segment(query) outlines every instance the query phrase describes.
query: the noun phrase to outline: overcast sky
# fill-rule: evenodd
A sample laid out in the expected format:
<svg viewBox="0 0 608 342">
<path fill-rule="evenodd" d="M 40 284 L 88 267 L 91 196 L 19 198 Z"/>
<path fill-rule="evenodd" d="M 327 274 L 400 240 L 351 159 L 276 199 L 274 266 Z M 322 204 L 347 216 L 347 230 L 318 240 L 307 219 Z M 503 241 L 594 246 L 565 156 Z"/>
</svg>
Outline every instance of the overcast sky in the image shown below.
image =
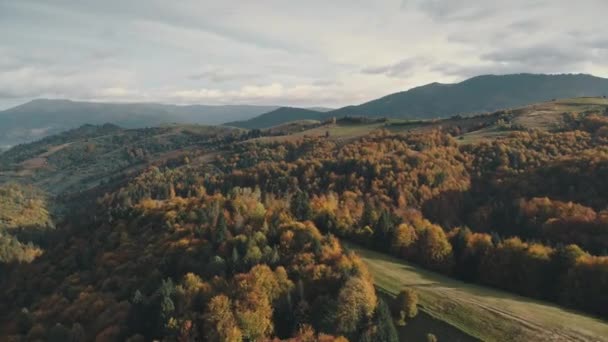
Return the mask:
<svg viewBox="0 0 608 342">
<path fill-rule="evenodd" d="M 40 97 L 106 101 L 141 101 L 214 104 L 238 103 L 310 106 L 314 105 L 335 106 L 360 103 L 390 93 L 432 82 L 456 82 L 478 74 L 527 72 L 544 73 L 589 73 L 608 78 L 608 0 L 520 0 L 500 1 L 478 0 L 233 0 L 39 0 L 0 0 L 0 109 Z"/>
</svg>

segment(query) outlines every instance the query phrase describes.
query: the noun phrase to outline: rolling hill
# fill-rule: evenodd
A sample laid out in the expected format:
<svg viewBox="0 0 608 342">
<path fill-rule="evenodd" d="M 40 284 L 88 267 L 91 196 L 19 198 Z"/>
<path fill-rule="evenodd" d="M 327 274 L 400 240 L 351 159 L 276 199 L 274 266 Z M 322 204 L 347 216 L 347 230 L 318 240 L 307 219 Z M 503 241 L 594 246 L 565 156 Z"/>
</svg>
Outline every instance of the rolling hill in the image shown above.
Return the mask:
<svg viewBox="0 0 608 342">
<path fill-rule="evenodd" d="M 0 184 L 7 182 L 16 182 L 32 184 L 52 194 L 65 194 L 84 191 L 127 174 L 138 171 L 151 165 L 171 159 L 181 159 L 188 155 L 192 158 L 211 153 L 220 146 L 238 139 L 247 139 L 246 134 L 242 130 L 228 127 L 195 125 L 169 125 L 152 128 L 126 129 L 110 124 L 102 125 L 86 125 L 41 139 L 35 142 L 16 146 L 0 155 Z"/>
<path fill-rule="evenodd" d="M 250 129 L 256 129 L 267 128 L 279 125 L 283 123 L 299 120 L 319 120 L 327 116 L 323 112 L 315 110 L 291 107 L 282 107 L 269 112 L 248 120 L 231 122 L 230 121 L 224 125 Z"/>
<path fill-rule="evenodd" d="M 337 118 L 336 123 L 328 122 L 322 123 L 318 121 L 293 121 L 264 130 L 265 136 L 256 139 L 263 141 L 287 141 L 300 139 L 304 137 L 327 137 L 332 140 L 339 141 L 348 141 L 381 129 L 393 132 L 408 132 L 430 133 L 436 130 L 448 132 L 461 144 L 468 144 L 483 141 L 491 141 L 508 136 L 517 131 L 533 131 L 554 132 L 562 130 L 569 126 L 569 118 L 574 117 L 580 118 L 593 113 L 608 115 L 608 99 L 601 97 L 579 97 L 581 98 L 560 99 L 528 105 L 522 107 L 469 116 L 455 116 L 443 119 L 432 119 L 410 120 L 394 118 L 387 119 L 353 118 Z"/>
<path fill-rule="evenodd" d="M 250 269 L 262 279 L 275 279 L 259 267 L 275 267 L 278 278 L 304 274 L 302 285 L 291 285 L 290 296 L 303 296 L 306 317 L 321 317 L 345 306 L 339 301 L 343 276 L 370 273 L 387 304 L 404 287 L 416 290 L 424 319 L 408 319 L 406 327 L 421 331 L 421 340 L 429 332 L 443 340 L 519 341 L 523 340 L 606 341 L 606 255 L 595 255 L 607 245 L 604 217 L 608 131 L 608 99 L 587 97 L 551 101 L 485 114 L 436 120 L 341 118 L 327 122 L 297 121 L 258 131 L 223 126 L 169 125 L 152 128 L 128 129 L 109 124 L 84 126 L 10 149 L 0 156 L 0 222 L 0 264 L 6 263 L 8 272 L 0 281 L 0 294 L 7 307 L 0 315 L 0 330 L 17 338 L 56 335 L 70 329 L 84 336 L 134 336 L 147 341 L 143 333 L 161 337 L 175 320 L 205 330 L 210 301 L 220 293 L 240 293 L 237 286 Z M 336 318 L 329 321 L 311 321 L 319 332 L 334 333 Z M 293 327 L 265 310 L 276 330 Z M 521 217 L 525 231 L 513 230 L 519 223 L 496 224 L 510 217 Z M 566 236 L 561 234 L 555 222 L 573 225 Z M 282 312 L 282 304 L 267 299 L 265 307 Z M 162 316 L 162 300 L 170 304 L 171 317 Z M 97 305 L 100 315 L 76 314 Z M 537 220 L 535 205 L 552 216 Z M 487 227 L 502 229 L 494 238 L 486 231 Z M 476 215 L 487 212 L 486 203 L 493 204 L 492 215 Z M 335 236 L 352 244 L 344 250 Z M 581 245 L 564 249 L 552 243 Z M 336 284 L 318 277 L 331 274 Z M 413 332 L 403 331 L 405 340 L 412 340 Z M 362 271 L 350 270 L 348 265 L 360 265 Z M 155 322 L 156 330 L 147 329 L 149 321 Z M 331 294 L 318 293 L 319 289 L 332 289 Z M 363 293 L 357 284 L 352 293 Z M 472 227 L 462 231 L 454 225 Z M 504 203 L 519 203 L 510 209 Z"/>
<path fill-rule="evenodd" d="M 412 119 L 444 118 L 456 115 L 489 112 L 507 108 L 520 107 L 559 98 L 567 98 L 587 96 L 604 96 L 608 94 L 608 79 L 582 74 L 545 75 L 533 74 L 515 74 L 511 75 L 487 75 L 475 77 L 459 83 L 449 84 L 433 83 L 390 95 L 355 106 L 348 106 L 318 115 L 306 111 L 284 110 L 277 110 L 234 125 L 245 128 L 266 128 L 290 121 L 311 119 L 320 120 L 333 117 L 358 116 Z"/>
<path fill-rule="evenodd" d="M 219 124 L 227 121 L 242 120 L 276 109 L 276 106 L 261 106 L 239 105 L 217 106 L 196 105 L 184 106 L 149 103 L 132 103 L 128 104 L 81 102 L 65 100 L 54 100 L 40 99 L 0 112 L 0 150 L 11 145 L 28 142 L 87 124 L 97 124 L 111 123 L 126 128 L 139 128 L 156 126 L 167 123 L 194 124 Z"/>
</svg>

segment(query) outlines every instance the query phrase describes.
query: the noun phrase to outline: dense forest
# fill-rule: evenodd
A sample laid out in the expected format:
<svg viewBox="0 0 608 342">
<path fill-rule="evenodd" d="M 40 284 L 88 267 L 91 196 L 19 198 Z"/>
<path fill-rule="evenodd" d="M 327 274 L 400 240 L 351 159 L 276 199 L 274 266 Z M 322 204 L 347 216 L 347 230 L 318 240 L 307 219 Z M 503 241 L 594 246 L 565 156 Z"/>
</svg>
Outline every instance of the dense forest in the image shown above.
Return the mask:
<svg viewBox="0 0 608 342">
<path fill-rule="evenodd" d="M 7 304 L 0 314 L 0 330 L 18 340 L 80 341 L 147 340 L 184 341 L 252 341 L 275 340 L 306 341 L 397 341 L 395 326 L 403 324 L 416 313 L 416 294 L 407 289 L 392 302 L 386 304 L 376 292 L 367 268 L 355 254 L 342 247 L 340 238 L 387 253 L 450 276 L 553 302 L 608 319 L 608 201 L 608 120 L 603 112 L 568 116 L 565 124 L 549 132 L 518 128 L 499 138 L 462 144 L 451 128 L 404 132 L 381 130 L 351 140 L 306 136 L 285 140 L 257 139 L 261 132 L 179 136 L 165 141 L 163 152 L 187 138 L 190 149 L 149 164 L 135 175 L 118 172 L 96 188 L 71 194 L 72 214 L 52 221 L 44 195 L 23 185 L 5 185 L 1 190 L 3 208 L 11 208 L 13 215 L 0 216 L 1 264 L 0 301 Z M 2 157 L 20 162 L 37 154 L 22 146 Z M 33 218 L 38 235 L 19 235 L 18 230 L 33 224 L 14 217 Z M 81 154 L 86 160 L 86 151 L 77 146 L 53 157 Z M 122 138 L 144 143 L 133 137 L 134 132 L 121 132 Z M 91 139 L 98 142 L 116 139 L 104 134 Z M 79 159 L 57 159 L 77 166 Z"/>
<path fill-rule="evenodd" d="M 385 335 L 397 339 L 386 304 L 378 299 L 365 267 L 354 254 L 345 252 L 335 237 L 321 234 L 312 222 L 300 221 L 292 214 L 298 210 L 283 199 L 271 197 L 262 200 L 260 191 L 234 188 L 228 195 L 206 195 L 202 190 L 189 197 L 180 197 L 171 187 L 165 201 L 146 198 L 133 205 L 124 206 L 120 194 L 102 199 L 102 207 L 108 208 L 85 226 L 63 227 L 71 232 L 66 240 L 48 249 L 43 257 L 28 265 L 20 265 L 3 283 L 2 302 L 10 304 L 17 316 L 5 328 L 32 340 L 47 337 L 51 340 L 80 340 L 85 336 L 93 336 L 98 340 L 149 340 L 161 337 L 183 341 L 201 338 L 211 341 L 234 341 L 292 337 L 336 341 L 344 336 L 354 340 L 369 341 L 385 340 Z"/>
<path fill-rule="evenodd" d="M 501 288 L 525 295 L 546 299 L 601 315 L 607 316 L 608 301 L 602 294 L 608 286 L 608 256 L 608 216 L 605 199 L 607 150 L 603 128 L 593 128 L 556 133 L 536 132 L 515 132 L 506 138 L 484 143 L 460 146 L 449 136 L 440 132 L 402 135 L 380 132 L 341 146 L 317 138 L 292 143 L 261 146 L 239 146 L 220 162 L 228 176 L 206 179 L 206 187 L 212 191 L 222 191 L 234 186 L 260 186 L 264 192 L 291 195 L 302 207 L 300 218 L 314 221 L 319 229 L 400 256 L 429 268 L 464 279 Z M 597 117 L 583 118 L 582 127 Z"/>
<path fill-rule="evenodd" d="M 31 186 L 24 186 L 14 183 L 0 184 L 0 264 L 14 262 L 30 262 L 36 257 L 42 254 L 42 250 L 34 242 L 38 243 L 46 237 L 48 231 L 54 228 L 53 220 L 47 208 L 46 198 L 43 192 Z"/>
</svg>

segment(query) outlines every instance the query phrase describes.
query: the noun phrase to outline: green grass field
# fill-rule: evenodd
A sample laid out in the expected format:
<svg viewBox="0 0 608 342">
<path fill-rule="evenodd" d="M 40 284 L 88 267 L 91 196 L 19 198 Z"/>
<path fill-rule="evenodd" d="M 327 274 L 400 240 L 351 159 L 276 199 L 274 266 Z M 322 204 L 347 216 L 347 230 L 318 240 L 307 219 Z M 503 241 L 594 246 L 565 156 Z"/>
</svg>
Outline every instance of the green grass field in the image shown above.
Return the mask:
<svg viewBox="0 0 608 342">
<path fill-rule="evenodd" d="M 608 341 L 608 322 L 548 303 L 484 287 L 466 283 L 424 270 L 398 259 L 351 244 L 344 245 L 362 257 L 374 277 L 376 286 L 389 293 L 395 294 L 404 287 L 413 287 L 418 291 L 422 308 L 425 312 L 458 328 L 468 334 L 484 341 Z"/>
</svg>

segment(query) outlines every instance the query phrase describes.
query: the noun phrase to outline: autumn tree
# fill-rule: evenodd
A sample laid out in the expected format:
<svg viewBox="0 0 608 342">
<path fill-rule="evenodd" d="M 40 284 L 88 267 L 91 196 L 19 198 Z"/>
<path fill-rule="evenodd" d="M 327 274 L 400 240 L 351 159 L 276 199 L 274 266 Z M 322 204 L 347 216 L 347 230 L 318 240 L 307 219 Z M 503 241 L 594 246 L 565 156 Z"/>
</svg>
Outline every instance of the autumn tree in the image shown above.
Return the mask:
<svg viewBox="0 0 608 342">
<path fill-rule="evenodd" d="M 373 285 L 369 280 L 359 277 L 351 277 L 345 284 L 340 291 L 338 297 L 336 320 L 336 328 L 338 332 L 348 335 L 356 331 L 360 323 L 365 319 L 371 318 L 377 305 L 377 299 Z"/>
<path fill-rule="evenodd" d="M 235 316 L 238 322 L 239 326 L 242 330 L 243 338 L 254 341 L 262 339 L 270 335 L 273 331 L 273 327 L 272 316 L 273 310 L 268 296 L 263 293 L 261 289 L 252 289 L 251 291 L 243 293 L 239 291 L 239 298 L 235 302 Z"/>
<path fill-rule="evenodd" d="M 418 237 L 414 227 L 406 223 L 402 223 L 395 230 L 393 234 L 393 238 L 391 240 L 391 252 L 395 255 L 405 258 L 410 258 L 415 252 L 414 248 Z"/>
<path fill-rule="evenodd" d="M 417 306 L 418 302 L 418 298 L 417 294 L 414 290 L 409 288 L 404 288 L 406 289 L 401 290 L 395 299 L 393 306 L 393 316 L 397 318 L 398 325 L 405 325 L 407 319 L 413 318 L 417 315 L 418 311 Z"/>
<path fill-rule="evenodd" d="M 430 225 L 419 232 L 419 238 L 417 242 L 417 260 L 422 264 L 430 268 L 437 270 L 449 271 L 453 262 L 452 247 L 447 238 L 444 232 L 440 227 L 434 225 Z"/>
<path fill-rule="evenodd" d="M 208 341 L 215 342 L 239 342 L 243 340 L 242 332 L 238 326 L 232 310 L 232 302 L 226 295 L 219 295 L 212 298 L 209 303 L 204 317 L 205 323 L 205 336 Z"/>
</svg>

